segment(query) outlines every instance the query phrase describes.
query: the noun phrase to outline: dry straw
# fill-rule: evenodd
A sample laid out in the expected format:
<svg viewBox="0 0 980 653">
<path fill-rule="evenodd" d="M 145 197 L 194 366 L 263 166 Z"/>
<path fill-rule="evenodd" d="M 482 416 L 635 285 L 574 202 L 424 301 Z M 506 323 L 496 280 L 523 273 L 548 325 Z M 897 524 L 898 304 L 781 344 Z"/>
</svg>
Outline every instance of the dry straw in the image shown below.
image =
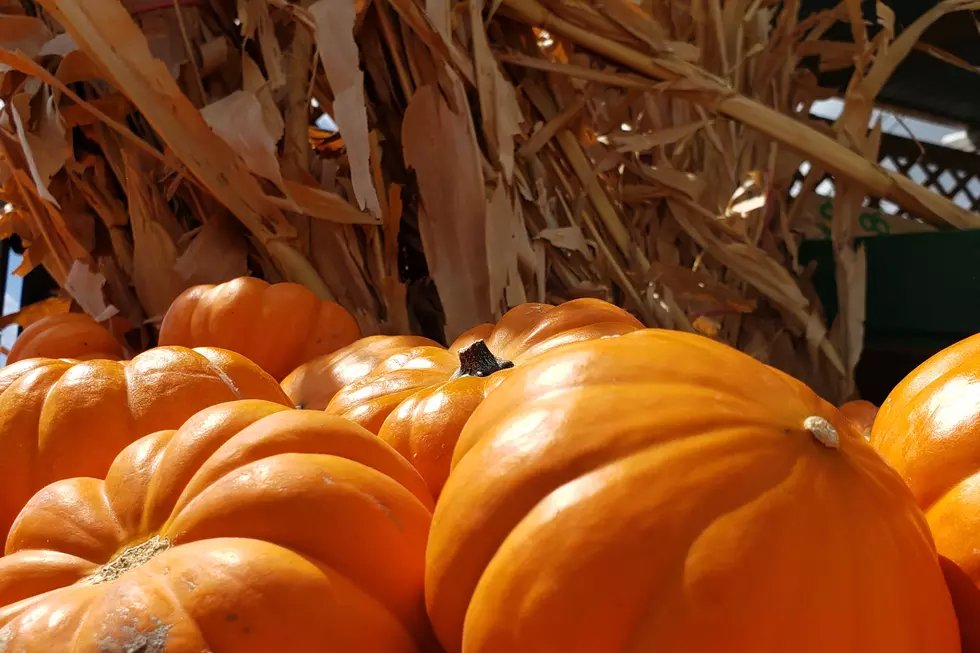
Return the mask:
<svg viewBox="0 0 980 653">
<path fill-rule="evenodd" d="M 3 216 L 2 236 L 18 233 L 28 246 L 21 273 L 43 264 L 65 293 L 8 319 L 24 324 L 76 304 L 128 334 L 136 348 L 152 343 L 154 326 L 175 294 L 194 283 L 217 282 L 250 272 L 272 280 L 295 280 L 351 309 L 365 334 L 442 328 L 447 339 L 521 302 L 596 296 L 623 304 L 651 326 L 697 331 L 731 344 L 805 379 L 833 400 L 850 396 L 864 333 L 865 258 L 854 245 L 855 226 L 866 196 L 888 198 L 933 227 L 980 227 L 980 218 L 877 163 L 880 125 L 869 126 L 875 98 L 898 64 L 913 49 L 949 57 L 917 42 L 925 28 L 948 11 L 980 9 L 978 2 L 943 1 L 896 36 L 888 7 L 877 4 L 878 25 L 866 25 L 856 0 L 799 20 L 799 2 L 739 1 L 563 0 L 238 0 L 139 2 L 112 0 L 0 1 L 1 193 L 12 209 Z M 797 259 L 799 241 L 818 226 L 814 188 L 827 172 L 836 179 L 832 230 L 841 312 L 830 326 Z M 813 102 L 831 95 L 800 62 L 814 57 L 822 69 L 854 67 L 841 117 L 831 126 L 808 117 Z M 827 42 L 823 35 L 836 22 L 849 23 L 854 43 Z M 795 200 L 787 192 L 802 161 L 812 165 Z M 339 125 L 339 135 L 312 126 L 323 110 Z"/>
</svg>

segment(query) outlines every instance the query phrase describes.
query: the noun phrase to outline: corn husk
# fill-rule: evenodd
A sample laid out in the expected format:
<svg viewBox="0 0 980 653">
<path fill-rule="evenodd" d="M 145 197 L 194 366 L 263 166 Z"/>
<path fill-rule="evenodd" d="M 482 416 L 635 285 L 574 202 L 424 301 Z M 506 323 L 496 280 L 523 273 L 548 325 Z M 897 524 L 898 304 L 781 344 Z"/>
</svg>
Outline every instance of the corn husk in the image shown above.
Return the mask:
<svg viewBox="0 0 980 653">
<path fill-rule="evenodd" d="M 247 274 L 302 283 L 351 310 L 365 334 L 419 332 L 445 340 L 522 302 L 597 297 L 621 304 L 651 326 L 693 331 L 724 341 L 803 379 L 833 400 L 851 397 L 863 339 L 867 258 L 853 243 L 866 197 L 888 198 L 919 220 L 888 216 L 891 231 L 978 227 L 980 218 L 895 172 L 877 166 L 881 127 L 868 125 L 877 94 L 929 25 L 947 12 L 978 8 L 978 2 L 945 0 L 897 35 L 887 7 L 879 5 L 880 26 L 869 31 L 854 0 L 799 20 L 799 2 L 485 0 L 268 0 L 164 5 L 116 0 L 27 0 L 0 4 L 0 178 L 7 203 L 0 235 L 19 234 L 28 247 L 19 274 L 42 264 L 63 289 L 58 311 L 69 301 L 102 320 L 118 313 L 132 324 L 131 345 L 148 347 L 170 298 L 193 284 L 218 282 Z M 798 257 L 799 242 L 821 230 L 816 186 L 829 172 L 836 182 L 830 230 L 838 282 L 839 317 L 829 325 Z M 801 62 L 815 56 L 822 71 L 854 66 L 842 116 L 830 125 L 809 117 L 811 104 L 830 95 Z M 849 23 L 854 43 L 827 42 L 823 35 L 836 20 Z M 802 161 L 812 164 L 795 199 L 788 193 Z M 314 124 L 322 111 L 333 117 L 338 133 Z"/>
</svg>

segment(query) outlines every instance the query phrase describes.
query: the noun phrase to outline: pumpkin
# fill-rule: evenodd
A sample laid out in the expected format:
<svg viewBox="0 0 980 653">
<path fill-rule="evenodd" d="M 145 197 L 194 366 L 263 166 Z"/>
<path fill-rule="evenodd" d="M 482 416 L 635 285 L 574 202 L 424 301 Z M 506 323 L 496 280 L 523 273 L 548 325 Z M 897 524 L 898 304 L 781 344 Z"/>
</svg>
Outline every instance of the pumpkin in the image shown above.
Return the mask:
<svg viewBox="0 0 980 653">
<path fill-rule="evenodd" d="M 270 284 L 257 278 L 243 277 L 218 285 L 201 285 L 190 288 L 176 298 L 164 317 L 160 330 L 159 344 L 191 347 L 210 346 L 238 352 L 252 360 L 280 381 L 301 364 L 350 344 L 360 335 L 355 319 L 343 308 L 334 302 L 322 301 L 311 291 L 297 283 Z"/>
<path fill-rule="evenodd" d="M 853 400 L 844 403 L 840 407 L 840 412 L 851 421 L 851 422 L 868 440 L 879 408 L 872 403 L 865 400 Z"/>
<path fill-rule="evenodd" d="M 916 368 L 893 389 L 880 408 L 871 435 L 871 443 L 905 480 L 920 506 L 926 513 L 939 552 L 952 560 L 980 586 L 980 335 L 976 335 L 943 350 Z"/>
<path fill-rule="evenodd" d="M 653 329 L 557 348 L 512 371 L 473 413 L 458 440 L 451 473 L 435 509 L 427 552 L 426 589 L 428 611 L 437 635 L 449 653 L 643 651 L 753 653 L 758 651 L 935 653 L 959 651 L 957 621 L 925 520 L 901 480 L 839 412 L 800 382 L 734 349 L 701 336 Z"/>
<path fill-rule="evenodd" d="M 250 361 L 237 354 L 219 349 L 165 347 L 152 349 L 124 362 L 101 360 L 82 362 L 69 360 L 38 358 L 21 361 L 0 370 L 0 536 L 5 537 L 14 518 L 35 492 L 52 481 L 79 476 L 102 478 L 117 454 L 131 442 L 154 431 L 178 426 L 197 411 L 220 402 L 243 398 L 267 399 L 287 406 L 289 402 L 274 379 Z"/>
<path fill-rule="evenodd" d="M 611 304 L 596 299 L 578 299 L 560 305 L 524 304 L 506 313 L 496 325 L 481 325 L 464 334 L 447 350 L 436 347 L 418 347 L 395 354 L 384 361 L 368 376 L 345 387 L 336 394 L 326 411 L 347 417 L 376 433 L 414 464 L 427 483 L 433 496 L 437 497 L 448 475 L 454 446 L 465 421 L 491 389 L 503 379 L 509 369 L 555 347 L 572 342 L 618 335 L 642 328 L 642 324 L 627 312 Z"/>
<path fill-rule="evenodd" d="M 940 564 L 944 574 L 957 616 L 960 629 L 961 647 L 963 653 L 980 653 L 980 590 L 974 583 L 956 564 L 944 556 L 940 556 Z"/>
<path fill-rule="evenodd" d="M 110 360 L 121 360 L 124 354 L 121 344 L 109 331 L 86 314 L 76 313 L 64 313 L 45 317 L 31 324 L 16 339 L 7 356 L 7 365 L 29 358 L 68 358 L 78 360 L 105 359 Z"/>
<path fill-rule="evenodd" d="M 54 482 L 34 496 L 19 515 L 6 541 L 6 556 L 0 560 L 0 647 L 9 651 L 98 653 L 108 651 L 269 653 L 273 651 L 407 653 L 417 651 L 428 633 L 423 594 L 424 556 L 431 503 L 423 482 L 407 462 L 374 436 L 346 420 L 313 411 L 296 411 L 267 401 L 247 400 L 220 404 L 196 414 L 178 430 L 153 433 L 128 446 L 112 463 L 105 480 L 74 478 Z"/>
<path fill-rule="evenodd" d="M 284 391 L 297 408 L 324 410 L 335 394 L 342 388 L 368 375 L 383 361 L 391 355 L 419 346 L 439 346 L 436 342 L 420 336 L 389 336 L 377 335 L 362 338 L 332 353 L 321 356 L 299 366 L 284 379 L 281 385 Z"/>
</svg>

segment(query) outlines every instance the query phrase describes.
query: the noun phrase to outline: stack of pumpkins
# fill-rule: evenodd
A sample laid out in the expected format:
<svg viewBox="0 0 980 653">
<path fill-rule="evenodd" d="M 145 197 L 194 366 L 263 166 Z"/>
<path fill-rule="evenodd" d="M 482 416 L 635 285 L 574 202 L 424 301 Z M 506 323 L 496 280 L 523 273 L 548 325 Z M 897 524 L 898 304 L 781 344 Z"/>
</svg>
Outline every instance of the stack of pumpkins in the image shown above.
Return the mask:
<svg viewBox="0 0 980 653">
<path fill-rule="evenodd" d="M 966 341 L 928 362 L 895 390 L 878 415 L 865 403 L 835 409 L 793 378 L 705 337 L 642 327 L 630 314 L 599 300 L 518 306 L 493 325 L 478 325 L 446 348 L 419 336 L 359 336 L 352 316 L 298 286 L 241 279 L 220 286 L 192 288 L 176 300 L 161 325 L 160 346 L 128 360 L 110 333 L 82 315 L 47 318 L 24 331 L 0 375 L 0 530 L 7 542 L 0 563 L 0 653 L 150 653 L 395 652 L 504 653 L 646 652 L 943 653 L 976 649 L 980 614 L 980 389 L 980 338 Z"/>
</svg>

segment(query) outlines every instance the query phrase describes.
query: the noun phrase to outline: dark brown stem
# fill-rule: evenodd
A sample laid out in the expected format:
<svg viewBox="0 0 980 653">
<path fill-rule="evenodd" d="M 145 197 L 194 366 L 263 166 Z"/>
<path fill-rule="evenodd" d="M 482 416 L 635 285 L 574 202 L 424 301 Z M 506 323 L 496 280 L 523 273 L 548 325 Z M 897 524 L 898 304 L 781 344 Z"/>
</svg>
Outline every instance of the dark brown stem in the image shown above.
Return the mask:
<svg viewBox="0 0 980 653">
<path fill-rule="evenodd" d="M 510 361 L 499 359 L 490 351 L 483 340 L 478 340 L 458 352 L 460 366 L 455 376 L 465 376 L 486 377 L 504 369 L 511 368 L 515 365 Z"/>
</svg>

